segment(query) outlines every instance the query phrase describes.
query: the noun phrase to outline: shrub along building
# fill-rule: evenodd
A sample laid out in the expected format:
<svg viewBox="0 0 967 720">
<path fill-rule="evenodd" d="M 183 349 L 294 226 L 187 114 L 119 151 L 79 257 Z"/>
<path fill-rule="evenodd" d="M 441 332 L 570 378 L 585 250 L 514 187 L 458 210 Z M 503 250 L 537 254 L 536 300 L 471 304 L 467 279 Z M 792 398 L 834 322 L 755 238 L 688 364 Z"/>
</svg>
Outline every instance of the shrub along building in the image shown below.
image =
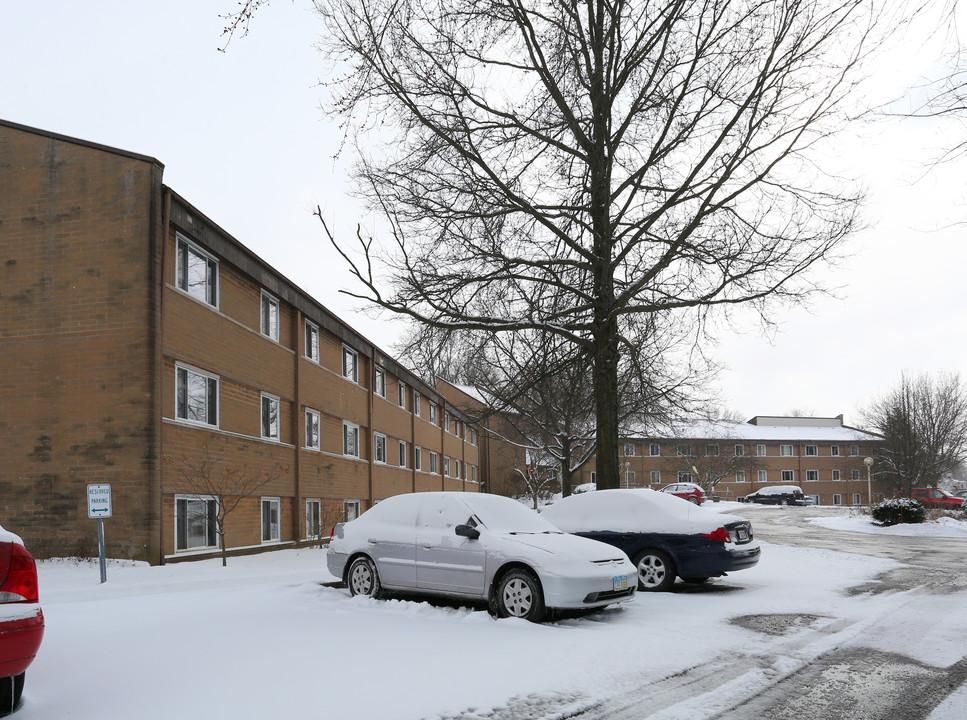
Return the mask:
<svg viewBox="0 0 967 720">
<path fill-rule="evenodd" d="M 619 446 L 622 474 L 619 486 L 657 488 L 675 482 L 694 482 L 713 487 L 712 494 L 725 499 L 734 499 L 764 487 L 779 485 L 798 485 L 820 505 L 865 504 L 870 501 L 868 485 L 872 484 L 874 500 L 881 499 L 874 484 L 870 483 L 864 459 L 873 454 L 880 437 L 845 425 L 841 415 L 834 418 L 756 416 L 746 423 L 722 421 L 685 426 L 668 433 L 628 431 Z M 593 461 L 581 471 L 581 482 L 595 482 L 596 475 Z"/>
<path fill-rule="evenodd" d="M 382 498 L 399 493 L 448 489 L 474 491 L 480 486 L 477 434 L 464 413 L 243 246 L 162 182 L 163 165 L 153 158 L 0 121 L 0 451 L 0 523 L 22 535 L 35 556 L 90 554 L 96 546 L 95 525 L 86 515 L 86 485 L 111 483 L 114 516 L 106 522 L 107 555 L 158 562 L 213 553 L 222 509 L 227 548 L 241 550 L 286 546 L 315 539 L 335 521 L 354 516 Z"/>
</svg>

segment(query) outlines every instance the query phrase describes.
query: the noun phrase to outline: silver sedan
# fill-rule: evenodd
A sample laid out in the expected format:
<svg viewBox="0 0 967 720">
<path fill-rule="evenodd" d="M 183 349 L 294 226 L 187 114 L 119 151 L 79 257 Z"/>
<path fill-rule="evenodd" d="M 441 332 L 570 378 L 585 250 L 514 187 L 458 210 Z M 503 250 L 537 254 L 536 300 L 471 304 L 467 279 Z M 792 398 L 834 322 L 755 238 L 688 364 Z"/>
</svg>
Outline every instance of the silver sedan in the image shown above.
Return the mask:
<svg viewBox="0 0 967 720">
<path fill-rule="evenodd" d="M 487 601 L 491 612 L 500 617 L 519 617 L 538 622 L 545 618 L 548 609 L 596 608 L 631 599 L 636 592 L 636 569 L 624 553 L 604 543 L 566 534 L 514 499 L 488 494 L 435 492 L 400 495 L 382 501 L 355 520 L 337 525 L 327 552 L 328 571 L 345 582 L 352 594 L 379 597 L 385 590 Z"/>
</svg>

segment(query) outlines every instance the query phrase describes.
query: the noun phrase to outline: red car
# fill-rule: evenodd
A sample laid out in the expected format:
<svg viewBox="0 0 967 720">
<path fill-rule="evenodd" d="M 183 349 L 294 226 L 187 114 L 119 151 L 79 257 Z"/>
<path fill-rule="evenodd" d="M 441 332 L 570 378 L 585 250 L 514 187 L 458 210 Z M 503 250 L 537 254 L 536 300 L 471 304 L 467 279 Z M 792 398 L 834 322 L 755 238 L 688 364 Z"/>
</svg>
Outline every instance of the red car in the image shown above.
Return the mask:
<svg viewBox="0 0 967 720">
<path fill-rule="evenodd" d="M 38 579 L 35 561 L 24 546 L 20 538 L 0 527 L 0 716 L 8 715 L 16 709 L 22 693 L 26 668 L 31 664 L 40 646 L 44 632 L 44 617 L 38 601 Z"/>
<path fill-rule="evenodd" d="M 707 499 L 702 487 L 694 483 L 686 482 L 679 482 L 661 488 L 660 492 L 671 494 L 691 502 L 697 505 L 701 505 Z"/>
<path fill-rule="evenodd" d="M 942 490 L 935 488 L 914 488 L 911 493 L 911 497 L 926 506 L 938 507 L 959 508 L 964 506 L 965 500 L 954 496 Z"/>
</svg>

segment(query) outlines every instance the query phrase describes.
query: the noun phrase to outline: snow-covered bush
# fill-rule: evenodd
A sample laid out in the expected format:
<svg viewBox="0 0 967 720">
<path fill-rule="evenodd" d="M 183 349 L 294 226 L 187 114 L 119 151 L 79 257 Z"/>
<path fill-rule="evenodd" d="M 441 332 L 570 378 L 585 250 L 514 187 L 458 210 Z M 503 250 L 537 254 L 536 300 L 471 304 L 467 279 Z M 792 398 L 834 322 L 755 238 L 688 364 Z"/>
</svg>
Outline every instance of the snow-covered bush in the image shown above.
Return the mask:
<svg viewBox="0 0 967 720">
<path fill-rule="evenodd" d="M 912 524 L 925 522 L 926 516 L 925 507 L 919 502 L 910 498 L 898 498 L 885 500 L 873 506 L 872 511 L 872 518 L 880 525 L 889 526 L 904 523 Z"/>
</svg>

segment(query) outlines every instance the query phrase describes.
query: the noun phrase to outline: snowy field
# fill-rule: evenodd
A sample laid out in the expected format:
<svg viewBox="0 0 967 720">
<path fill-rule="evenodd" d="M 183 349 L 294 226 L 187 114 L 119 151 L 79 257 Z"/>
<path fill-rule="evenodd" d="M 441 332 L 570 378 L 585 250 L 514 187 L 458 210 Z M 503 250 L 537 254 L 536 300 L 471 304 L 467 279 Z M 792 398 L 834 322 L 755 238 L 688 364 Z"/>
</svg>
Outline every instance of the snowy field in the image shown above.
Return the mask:
<svg viewBox="0 0 967 720">
<path fill-rule="evenodd" d="M 230 560 L 226 569 L 217 560 L 153 567 L 129 563 L 110 563 L 107 584 L 100 585 L 97 563 L 60 560 L 39 563 L 42 601 L 48 628 L 39 656 L 28 672 L 23 704 L 15 720 L 163 720 L 199 717 L 221 719 L 326 717 L 359 720 L 407 720 L 487 717 L 492 708 L 523 707 L 514 717 L 555 718 L 603 698 L 728 654 L 778 657 L 770 678 L 789 674 L 836 644 L 858 639 L 889 648 L 897 636 L 875 632 L 885 617 L 900 623 L 918 604 L 905 593 L 850 597 L 841 591 L 896 566 L 891 560 L 764 543 L 759 566 L 714 581 L 695 593 L 640 594 L 633 602 L 584 617 L 537 625 L 513 619 L 495 620 L 485 610 L 412 601 L 351 598 L 346 590 L 331 588 L 323 549 L 290 550 Z M 927 661 L 943 667 L 961 658 L 967 629 L 963 596 L 938 597 L 942 613 L 948 604 L 961 625 L 920 645 Z M 779 639 L 730 621 L 739 616 L 773 613 L 814 616 L 813 628 L 836 624 L 848 630 L 810 635 L 807 627 Z M 703 718 L 766 680 L 760 669 L 717 693 L 690 699 L 684 717 Z M 967 718 L 967 690 L 963 688 L 931 716 L 932 720 Z M 862 529 L 844 513 L 842 529 Z M 541 703 L 541 714 L 527 715 L 526 708 Z M 964 537 L 962 522 L 947 532 Z"/>
</svg>

